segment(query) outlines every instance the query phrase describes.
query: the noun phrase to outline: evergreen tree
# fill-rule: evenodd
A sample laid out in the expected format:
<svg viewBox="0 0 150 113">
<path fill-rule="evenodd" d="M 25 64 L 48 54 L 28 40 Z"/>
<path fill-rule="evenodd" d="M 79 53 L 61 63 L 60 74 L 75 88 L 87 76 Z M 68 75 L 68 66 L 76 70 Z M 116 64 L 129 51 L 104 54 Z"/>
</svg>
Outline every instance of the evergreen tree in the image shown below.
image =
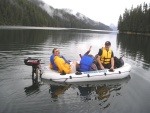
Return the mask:
<svg viewBox="0 0 150 113">
<path fill-rule="evenodd" d="M 129 32 L 144 33 L 150 33 L 150 5 L 149 3 L 149 7 L 147 3 L 143 3 L 143 5 L 140 4 L 140 5 L 135 8 L 133 8 L 133 5 L 130 10 L 125 9 L 125 13 L 124 11 L 123 16 L 120 15 L 118 22 L 118 30 L 121 32 Z"/>
</svg>

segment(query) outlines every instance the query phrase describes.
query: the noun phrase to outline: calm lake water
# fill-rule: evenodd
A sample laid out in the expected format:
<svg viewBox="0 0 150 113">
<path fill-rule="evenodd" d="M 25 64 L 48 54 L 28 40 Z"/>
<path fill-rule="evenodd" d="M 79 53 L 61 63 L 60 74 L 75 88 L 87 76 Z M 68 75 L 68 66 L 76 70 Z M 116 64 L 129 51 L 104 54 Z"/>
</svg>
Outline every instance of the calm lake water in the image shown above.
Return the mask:
<svg viewBox="0 0 150 113">
<path fill-rule="evenodd" d="M 129 35 L 120 35 L 116 33 L 97 32 L 93 32 L 80 30 L 63 30 L 57 29 L 53 30 L 45 29 L 0 29 L 0 113 L 68 113 L 134 113 L 150 113 L 150 48 L 150 37 L 143 36 Z M 68 85 L 57 85 L 53 83 L 49 83 L 39 80 L 39 86 L 32 85 L 31 75 L 32 69 L 30 66 L 26 66 L 23 62 L 25 58 L 29 57 L 33 57 L 40 58 L 45 65 L 49 65 L 49 57 L 51 54 L 53 48 L 56 47 L 60 49 L 62 55 L 64 55 L 67 59 L 72 60 L 80 60 L 79 53 L 84 54 L 92 44 L 92 49 L 91 54 L 94 55 L 98 53 L 99 48 L 101 48 L 108 39 L 112 44 L 111 48 L 113 49 L 115 56 L 119 57 L 125 54 L 124 61 L 132 65 L 132 69 L 129 77 L 122 80 L 112 81 L 102 81 Z"/>
</svg>

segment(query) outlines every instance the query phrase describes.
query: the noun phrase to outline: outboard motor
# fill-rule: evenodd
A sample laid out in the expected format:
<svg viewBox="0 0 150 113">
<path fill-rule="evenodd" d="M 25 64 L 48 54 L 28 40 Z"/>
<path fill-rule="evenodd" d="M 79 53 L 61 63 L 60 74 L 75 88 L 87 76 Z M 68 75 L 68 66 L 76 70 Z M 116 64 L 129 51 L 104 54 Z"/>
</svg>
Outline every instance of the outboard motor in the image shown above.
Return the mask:
<svg viewBox="0 0 150 113">
<path fill-rule="evenodd" d="M 41 70 L 39 70 L 40 66 L 40 63 L 41 59 L 34 58 L 30 57 L 26 58 L 28 59 L 24 59 L 24 61 L 25 65 L 32 66 L 32 78 L 33 84 L 37 84 L 38 82 L 38 71 L 40 71 L 40 78 L 41 76 Z"/>
<path fill-rule="evenodd" d="M 40 64 L 41 59 L 31 58 L 33 57 L 29 57 L 26 59 L 24 59 L 24 63 L 29 66 L 36 66 Z"/>
</svg>

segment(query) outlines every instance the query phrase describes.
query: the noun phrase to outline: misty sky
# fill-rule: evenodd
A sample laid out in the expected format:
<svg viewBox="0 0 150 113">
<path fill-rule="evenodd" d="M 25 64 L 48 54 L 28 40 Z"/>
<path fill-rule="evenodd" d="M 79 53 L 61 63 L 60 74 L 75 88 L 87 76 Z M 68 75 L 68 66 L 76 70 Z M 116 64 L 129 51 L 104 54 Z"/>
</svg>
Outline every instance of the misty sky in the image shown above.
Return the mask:
<svg viewBox="0 0 150 113">
<path fill-rule="evenodd" d="M 41 0 L 43 1 L 49 5 L 55 8 L 61 9 L 62 8 L 67 8 L 73 10 L 73 12 L 79 12 L 92 19 L 96 21 L 101 22 L 107 25 L 110 25 L 112 23 L 116 25 L 117 25 L 119 16 L 123 14 L 125 10 L 125 8 L 130 9 L 132 6 L 133 4 L 133 7 L 138 7 L 136 6 L 144 3 L 144 2 L 149 4 L 150 2 L 149 0 Z"/>
</svg>

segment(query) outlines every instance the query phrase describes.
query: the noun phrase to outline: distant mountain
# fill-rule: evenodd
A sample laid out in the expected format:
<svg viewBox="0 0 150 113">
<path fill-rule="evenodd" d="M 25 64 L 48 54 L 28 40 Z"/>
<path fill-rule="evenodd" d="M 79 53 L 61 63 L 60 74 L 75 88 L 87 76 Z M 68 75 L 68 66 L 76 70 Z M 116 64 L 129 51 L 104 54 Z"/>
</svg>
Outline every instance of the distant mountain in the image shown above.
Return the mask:
<svg viewBox="0 0 150 113">
<path fill-rule="evenodd" d="M 110 24 L 109 26 L 112 30 L 116 31 L 117 30 L 117 26 L 113 25 L 115 24 Z"/>
<path fill-rule="evenodd" d="M 46 12 L 47 10 L 47 14 L 48 12 L 50 16 L 54 16 L 59 17 L 64 20 L 67 20 L 68 21 L 73 18 L 76 19 L 78 20 L 76 21 L 81 21 L 89 26 L 89 24 L 92 28 L 99 29 L 108 30 L 112 30 L 110 27 L 100 22 L 97 22 L 93 20 L 78 12 L 74 13 L 71 9 L 55 9 L 52 7 L 47 5 L 47 4 L 41 3 L 43 4 L 39 6 L 44 9 Z M 66 14 L 70 14 L 70 18 L 66 18 L 66 16 L 65 18 Z"/>
<path fill-rule="evenodd" d="M 91 25 L 92 26 L 97 26 L 98 28 L 98 26 L 102 28 L 103 29 L 113 30 L 110 28 L 110 27 L 100 22 L 97 22 L 89 18 L 82 14 L 77 12 L 76 15 L 76 17 L 80 20 L 84 21 L 86 23 Z"/>
<path fill-rule="evenodd" d="M 0 25 L 13 25 L 32 26 L 37 26 L 56 27 L 77 28 L 88 29 L 109 30 L 113 30 L 110 27 L 100 22 L 95 22 L 97 21 L 92 20 L 84 15 L 80 13 L 71 13 L 73 12 L 69 9 L 56 9 L 51 6 L 47 5 L 47 4 L 40 0 L 0 0 Z"/>
</svg>

